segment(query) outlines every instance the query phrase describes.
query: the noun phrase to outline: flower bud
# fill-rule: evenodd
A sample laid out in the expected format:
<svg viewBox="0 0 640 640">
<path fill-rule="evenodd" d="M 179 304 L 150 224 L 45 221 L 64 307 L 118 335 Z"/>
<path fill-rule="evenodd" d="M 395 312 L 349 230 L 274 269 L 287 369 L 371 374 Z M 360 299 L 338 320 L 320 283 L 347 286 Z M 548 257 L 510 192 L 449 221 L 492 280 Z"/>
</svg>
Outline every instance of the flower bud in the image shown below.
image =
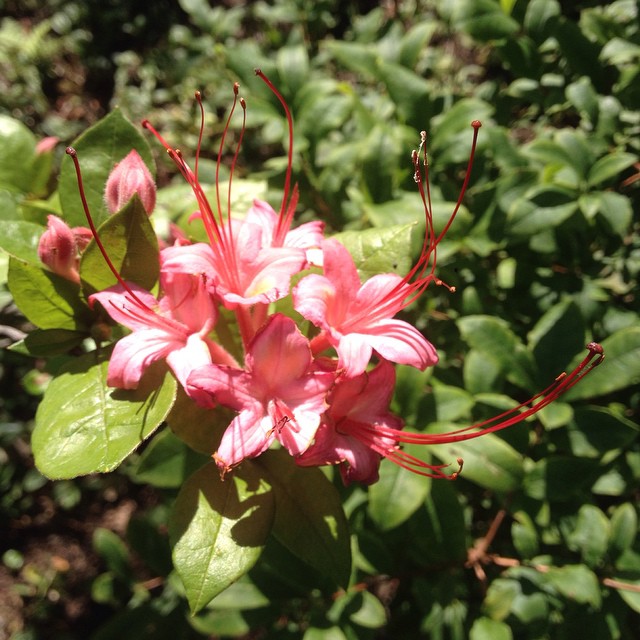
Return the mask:
<svg viewBox="0 0 640 640">
<path fill-rule="evenodd" d="M 74 233 L 64 221 L 55 215 L 49 215 L 47 229 L 40 238 L 38 249 L 40 260 L 53 272 L 71 281 L 79 282 L 78 263 L 78 247 Z"/>
<path fill-rule="evenodd" d="M 120 210 L 136 193 L 139 197 L 145 210 L 149 216 L 155 207 L 156 197 L 156 187 L 152 175 L 137 151 L 132 150 L 120 163 L 116 164 L 107 181 L 105 191 L 105 199 L 108 210 L 112 214 Z"/>
</svg>

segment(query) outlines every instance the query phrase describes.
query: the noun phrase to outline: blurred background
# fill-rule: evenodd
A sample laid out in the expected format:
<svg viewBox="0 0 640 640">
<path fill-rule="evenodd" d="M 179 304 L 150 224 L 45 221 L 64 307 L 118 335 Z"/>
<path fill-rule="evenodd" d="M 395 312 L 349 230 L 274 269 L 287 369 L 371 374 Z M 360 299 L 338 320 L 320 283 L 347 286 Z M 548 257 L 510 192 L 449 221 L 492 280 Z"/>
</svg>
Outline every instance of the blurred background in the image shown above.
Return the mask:
<svg viewBox="0 0 640 640">
<path fill-rule="evenodd" d="M 344 594 L 272 541 L 254 571 L 191 617 L 179 579 L 172 571 L 166 529 L 169 507 L 184 479 L 185 453 L 167 433 L 112 473 L 51 483 L 34 468 L 29 441 L 37 403 L 48 381 L 47 365 L 6 349 L 29 329 L 6 289 L 6 254 L 0 257 L 0 639 L 273 638 L 315 640 L 427 638 L 437 640 L 637 639 L 640 626 L 640 542 L 637 535 L 640 474 L 640 321 L 638 313 L 640 162 L 640 34 L 637 1 L 483 0 L 293 0 L 208 2 L 204 0 L 0 0 L 0 187 L 0 221 L 19 217 L 44 223 L 45 210 L 32 204 L 55 196 L 55 175 L 65 146 L 116 106 L 135 123 L 147 117 L 169 142 L 192 155 L 200 124 L 193 92 L 203 91 L 206 111 L 203 158 L 214 161 L 235 81 L 248 103 L 247 128 L 238 164 L 238 183 L 277 200 L 286 164 L 286 122 L 279 104 L 252 72 L 260 66 L 288 100 L 295 122 L 294 177 L 301 189 L 299 220 L 322 218 L 330 233 L 415 222 L 416 251 L 425 229 L 409 155 L 426 129 L 436 228 L 443 227 L 458 196 L 470 147 L 472 119 L 483 121 L 471 184 L 463 206 L 438 255 L 438 275 L 457 292 L 432 287 L 407 313 L 439 349 L 441 364 L 426 373 L 400 369 L 394 408 L 412 428 L 477 422 L 532 395 L 582 358 L 586 341 L 602 341 L 608 356 L 603 366 L 535 420 L 466 445 L 433 448 L 434 461 L 465 457 L 465 473 L 456 483 L 430 482 L 383 463 L 380 482 L 369 488 L 339 486 L 353 533 L 353 587 Z M 20 141 L 30 144 L 51 136 L 60 140 L 51 158 L 54 179 L 37 184 L 18 180 L 11 165 L 20 161 Z M 180 183 L 161 149 L 157 149 L 158 183 L 169 194 Z M 230 158 L 239 123 L 232 124 Z"/>
</svg>

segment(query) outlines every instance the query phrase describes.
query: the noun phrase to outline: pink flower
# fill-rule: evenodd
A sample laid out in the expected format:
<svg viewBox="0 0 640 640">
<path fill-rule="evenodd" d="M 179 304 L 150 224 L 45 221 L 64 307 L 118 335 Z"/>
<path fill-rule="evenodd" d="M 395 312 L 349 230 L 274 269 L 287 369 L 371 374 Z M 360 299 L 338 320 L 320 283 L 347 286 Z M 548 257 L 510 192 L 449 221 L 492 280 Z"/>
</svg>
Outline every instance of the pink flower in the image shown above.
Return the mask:
<svg viewBox="0 0 640 640">
<path fill-rule="evenodd" d="M 404 321 L 391 319 L 405 306 L 405 299 L 412 294 L 411 288 L 400 276 L 393 274 L 377 274 L 361 284 L 352 258 L 348 251 L 335 240 L 327 240 L 322 245 L 324 257 L 324 275 L 312 274 L 302 279 L 293 292 L 295 310 L 323 330 L 312 344 L 314 352 L 319 352 L 329 345 L 334 346 L 338 354 L 338 368 L 343 370 L 348 377 L 354 377 L 365 371 L 374 350 L 381 356 L 394 362 L 411 365 L 422 370 L 437 363 L 436 350 L 415 327 Z"/>
<path fill-rule="evenodd" d="M 298 330 L 293 320 L 281 314 L 274 314 L 258 332 L 250 344 L 245 359 L 245 370 L 233 367 L 212 365 L 199 368 L 189 376 L 187 389 L 190 395 L 204 405 L 216 402 L 240 412 L 224 433 L 220 446 L 214 457 L 222 473 L 226 472 L 246 458 L 258 456 L 276 439 L 293 455 L 299 455 L 307 449 L 315 434 L 326 406 L 324 397 L 334 380 L 333 372 L 323 371 L 314 366 L 308 341 Z"/>
<path fill-rule="evenodd" d="M 164 358 L 180 383 L 184 386 L 191 371 L 200 366 L 216 361 L 228 363 L 235 362 L 229 354 L 209 337 L 217 318 L 217 312 L 214 302 L 201 279 L 185 275 L 179 275 L 163 281 L 164 295 L 158 300 L 151 294 L 133 283 L 120 284 L 90 296 L 90 303 L 100 302 L 112 319 L 130 329 L 132 333 L 119 340 L 116 344 L 109 363 L 107 383 L 111 386 L 127 389 L 136 388 L 143 374 L 150 364 Z"/>
<path fill-rule="evenodd" d="M 389 404 L 393 395 L 395 383 L 395 369 L 388 361 L 383 360 L 371 371 L 352 378 L 341 378 L 330 392 L 328 398 L 329 406 L 318 429 L 313 444 L 295 461 L 302 466 L 340 464 L 340 471 L 345 484 L 355 481 L 371 484 L 377 481 L 379 464 L 382 457 L 397 448 L 397 439 L 383 430 L 398 431 L 402 426 L 402 420 L 389 412 Z"/>
<path fill-rule="evenodd" d="M 328 397 L 329 407 L 316 434 L 314 442 L 296 461 L 303 466 L 341 463 L 340 470 L 345 483 L 356 480 L 369 484 L 376 481 L 379 457 L 385 457 L 400 466 L 420 475 L 437 478 L 455 479 L 462 469 L 463 459 L 458 459 L 459 470 L 449 474 L 444 471 L 448 464 L 431 465 L 400 449 L 401 444 L 438 445 L 468 440 L 510 427 L 530 417 L 557 399 L 603 361 L 604 355 L 602 347 L 596 343 L 588 343 L 587 348 L 589 353 L 573 371 L 561 374 L 549 387 L 523 403 L 488 420 L 446 433 L 432 434 L 403 431 L 398 428 L 400 420 L 387 412 L 396 379 L 392 366 L 383 361 L 372 371 L 350 379 L 339 379 Z"/>
<path fill-rule="evenodd" d="M 115 213 L 124 207 L 134 195 L 138 195 L 146 212 L 149 216 L 155 208 L 156 196 L 156 188 L 154 180 L 148 168 L 136 150 L 132 150 L 123 160 L 115 165 L 108 178 L 105 189 L 105 202 L 110 213 Z"/>
<path fill-rule="evenodd" d="M 227 119 L 219 147 L 215 180 L 215 202 L 210 203 L 199 180 L 199 162 L 202 140 L 202 128 L 195 155 L 194 169 L 189 168 L 180 151 L 170 146 L 148 121 L 142 123 L 163 145 L 192 189 L 198 205 L 198 216 L 203 222 L 209 241 L 208 245 L 201 244 L 188 247 L 173 247 L 164 252 L 162 270 L 179 273 L 200 273 L 206 277 L 226 308 L 235 310 L 245 348 L 265 321 L 267 304 L 288 295 L 291 277 L 306 267 L 313 258 L 313 250 L 321 243 L 323 224 L 319 222 L 309 223 L 291 232 L 291 225 L 298 199 L 297 189 L 290 187 L 292 159 L 292 122 L 290 112 L 282 97 L 262 74 L 258 72 L 283 104 L 289 125 L 289 154 L 282 202 L 278 214 L 265 202 L 256 201 L 243 219 L 234 219 L 231 210 L 231 191 L 234 170 L 245 129 L 246 105 L 243 98 L 238 98 L 239 84 L 234 84 L 234 102 Z M 222 193 L 219 178 L 222 155 L 232 116 L 238 104 L 242 107 L 243 119 L 237 147 L 231 165 L 226 197 Z M 204 123 L 204 109 L 199 91 L 196 95 Z"/>
</svg>

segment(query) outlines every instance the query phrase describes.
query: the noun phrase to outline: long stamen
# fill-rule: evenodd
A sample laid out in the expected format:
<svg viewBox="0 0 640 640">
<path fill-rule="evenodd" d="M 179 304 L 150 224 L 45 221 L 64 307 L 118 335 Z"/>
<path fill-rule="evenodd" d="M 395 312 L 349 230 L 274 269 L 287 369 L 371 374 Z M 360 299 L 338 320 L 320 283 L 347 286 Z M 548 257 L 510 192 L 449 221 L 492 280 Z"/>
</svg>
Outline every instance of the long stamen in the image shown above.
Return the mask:
<svg viewBox="0 0 640 640">
<path fill-rule="evenodd" d="M 293 120 L 291 112 L 283 96 L 263 72 L 258 67 L 253 72 L 265 83 L 281 104 L 284 110 L 287 121 L 288 129 L 288 141 L 287 166 L 283 191 L 283 196 L 277 228 L 275 235 L 276 242 L 281 242 L 284 236 L 290 227 L 292 221 L 295 205 L 291 206 L 292 202 L 289 202 L 289 196 L 292 170 L 293 156 Z M 293 192 L 297 202 L 297 192 Z"/>
<path fill-rule="evenodd" d="M 441 434 L 425 434 L 408 432 L 371 425 L 366 426 L 373 434 L 391 438 L 396 441 L 408 444 L 445 444 L 473 439 L 485 434 L 501 430 L 514 425 L 530 417 L 557 399 L 587 375 L 604 360 L 604 351 L 598 343 L 592 342 L 587 345 L 588 354 L 569 374 L 563 373 L 557 377 L 551 385 L 528 400 L 492 418 L 464 428 Z"/>
<path fill-rule="evenodd" d="M 81 170 L 76 151 L 73 147 L 67 147 L 66 153 L 73 161 L 76 173 L 79 193 L 83 208 L 86 217 L 94 239 L 107 265 L 117 280 L 136 304 L 141 308 L 148 311 L 152 311 L 147 305 L 143 303 L 135 293 L 128 285 L 121 276 L 118 270 L 112 262 L 100 238 L 89 208 L 84 188 Z"/>
</svg>

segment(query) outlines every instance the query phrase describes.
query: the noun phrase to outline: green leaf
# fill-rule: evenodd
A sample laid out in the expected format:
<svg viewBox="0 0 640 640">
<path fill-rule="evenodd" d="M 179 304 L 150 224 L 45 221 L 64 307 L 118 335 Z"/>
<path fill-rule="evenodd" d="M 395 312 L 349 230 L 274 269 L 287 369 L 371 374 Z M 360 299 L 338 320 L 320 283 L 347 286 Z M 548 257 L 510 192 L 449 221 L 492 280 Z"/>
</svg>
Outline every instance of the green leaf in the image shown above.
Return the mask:
<svg viewBox="0 0 640 640">
<path fill-rule="evenodd" d="M 531 236 L 555 228 L 570 217 L 578 208 L 575 193 L 561 188 L 542 185 L 527 192 L 526 197 L 516 201 L 508 213 L 508 232 L 515 236 Z"/>
<path fill-rule="evenodd" d="M 568 545 L 569 549 L 580 552 L 582 560 L 589 566 L 596 567 L 600 565 L 607 551 L 610 526 L 608 518 L 602 511 L 593 505 L 581 505 L 575 527 L 568 537 Z"/>
<path fill-rule="evenodd" d="M 469 640 L 512 640 L 513 636 L 510 628 L 507 624 L 500 621 L 485 617 L 479 617 L 474 622 L 470 631 Z"/>
<path fill-rule="evenodd" d="M 39 240 L 44 232 L 44 228 L 40 225 L 33 223 L 20 220 L 4 220 L 2 223 L 2 233 L 0 236 L 0 248 L 7 252 L 10 256 L 35 266 L 42 266 L 37 251 Z"/>
<path fill-rule="evenodd" d="M 584 321 L 577 305 L 572 300 L 567 299 L 551 307 L 538 321 L 528 336 L 529 345 L 532 350 L 540 373 L 538 383 L 546 385 L 551 380 L 565 369 L 577 352 L 583 349 L 585 342 L 585 330 Z"/>
<path fill-rule="evenodd" d="M 196 453 L 169 430 L 165 430 L 157 435 L 145 449 L 136 466 L 135 473 L 135 481 L 148 484 L 161 488 L 179 488 L 191 473 L 211 459 L 210 458 Z"/>
<path fill-rule="evenodd" d="M 126 546 L 120 537 L 112 531 L 98 526 L 93 533 L 93 548 L 104 560 L 109 570 L 119 577 L 128 582 L 131 578 L 131 571 L 129 554 Z"/>
<path fill-rule="evenodd" d="M 344 586 L 348 584 L 351 568 L 350 533 L 338 491 L 318 468 L 300 468 L 284 450 L 267 451 L 255 461 L 264 470 L 275 492 L 276 512 L 273 532 L 278 541 L 292 553 L 322 574 L 327 576 L 337 584 Z"/>
<path fill-rule="evenodd" d="M 17 189 L 28 194 L 30 189 L 32 174 L 32 166 L 35 159 L 35 137 L 27 127 L 19 121 L 8 116 L 0 114 L 0 139 L 2 146 L 2 153 L 0 157 L 0 186 L 7 187 L 11 190 Z"/>
<path fill-rule="evenodd" d="M 611 518 L 611 529 L 609 543 L 611 548 L 618 552 L 623 552 L 629 549 L 633 546 L 635 540 L 638 536 L 638 516 L 635 506 L 629 502 L 625 502 L 616 508 Z"/>
<path fill-rule="evenodd" d="M 139 130 L 116 108 L 104 118 L 83 133 L 72 145 L 76 149 L 82 172 L 84 187 L 88 205 L 96 226 L 100 225 L 109 215 L 104 202 L 104 190 L 108 177 L 116 164 L 125 158 L 132 149 L 136 149 L 153 175 L 155 169 L 148 143 Z M 71 226 L 86 226 L 87 222 L 81 205 L 75 168 L 70 157 L 65 156 L 62 163 L 59 182 L 59 192 L 61 205 L 65 221 Z"/>
<path fill-rule="evenodd" d="M 192 613 L 199 611 L 217 595 L 249 571 L 259 559 L 271 529 L 274 516 L 274 494 L 257 467 L 249 460 L 222 481 L 217 465 L 211 463 L 203 467 L 190 477 L 183 486 L 176 500 L 170 522 L 169 531 L 173 552 L 174 565 L 184 585 Z"/>
<path fill-rule="evenodd" d="M 597 160 L 592 166 L 589 171 L 587 180 L 590 187 L 598 185 L 613 178 L 620 180 L 620 173 L 637 162 L 638 158 L 632 154 L 617 150 Z"/>
<path fill-rule="evenodd" d="M 570 401 L 592 398 L 618 391 L 640 383 L 640 327 L 634 326 L 619 330 L 601 343 L 606 356 L 604 361 L 566 394 L 565 400 Z"/>
<path fill-rule="evenodd" d="M 277 66 L 280 77 L 291 94 L 296 94 L 308 79 L 309 73 L 309 59 L 307 47 L 301 44 L 284 46 L 277 51 Z"/>
<path fill-rule="evenodd" d="M 621 449 L 631 444 L 639 436 L 640 428 L 633 422 L 605 407 L 590 406 L 575 409 L 574 418 L 569 427 L 569 437 L 573 454 L 583 457 L 601 458 L 605 452 L 614 451 Z"/>
<path fill-rule="evenodd" d="M 504 374 L 511 383 L 530 388 L 535 388 L 535 370 L 532 356 L 524 347 L 517 336 L 511 330 L 507 322 L 499 318 L 482 315 L 473 315 L 460 318 L 456 323 L 464 339 L 471 347 L 479 352 L 487 354 L 491 361 L 499 363 Z"/>
<path fill-rule="evenodd" d="M 91 313 L 81 299 L 79 285 L 44 269 L 10 257 L 9 265 L 8 286 L 16 304 L 27 318 L 40 329 L 65 329 L 75 331 L 86 331 L 91 318 Z"/>
<path fill-rule="evenodd" d="M 549 582 L 557 591 L 565 597 L 578 603 L 587 604 L 599 609 L 601 605 L 601 592 L 597 577 L 589 568 L 584 565 L 568 565 L 560 568 L 550 567 L 546 575 Z"/>
<path fill-rule="evenodd" d="M 176 380 L 161 367 L 153 367 L 145 374 L 137 390 L 124 390 L 111 388 L 106 385 L 108 360 L 100 361 L 93 352 L 72 360 L 51 382 L 37 412 L 32 440 L 33 451 L 38 469 L 49 478 L 70 478 L 94 472 L 105 472 L 113 470 L 138 446 L 155 431 L 165 418 L 175 400 Z"/>
<path fill-rule="evenodd" d="M 615 233 L 622 237 L 626 236 L 629 232 L 633 214 L 632 204 L 630 200 L 627 196 L 611 191 L 600 191 L 588 194 L 595 201 L 597 208 L 596 210 Z"/>
<path fill-rule="evenodd" d="M 514 521 L 511 527 L 511 536 L 515 547 L 521 557 L 526 558 L 532 558 L 539 553 L 539 536 L 535 524 L 529 515 L 524 511 L 519 511 L 513 514 Z"/>
<path fill-rule="evenodd" d="M 367 229 L 363 231 L 346 231 L 332 236 L 347 248 L 352 256 L 361 278 L 365 280 L 378 273 L 397 273 L 404 276 L 411 268 L 411 257 L 406 248 L 411 246 L 411 234 L 412 224 L 390 226 L 382 229 Z"/>
<path fill-rule="evenodd" d="M 461 28 L 475 39 L 481 41 L 488 41 L 508 37 L 514 34 L 519 28 L 518 23 L 505 12 L 498 3 L 491 0 L 466 0 L 460 3 L 460 12 L 464 17 L 460 23 Z"/>
<path fill-rule="evenodd" d="M 380 469 L 380 477 L 378 481 L 369 487 L 369 498 L 368 511 L 371 518 L 383 532 L 395 528 L 411 517 L 424 501 L 429 493 L 431 480 L 411 472 L 396 465 L 387 460 L 383 460 Z"/>
<path fill-rule="evenodd" d="M 387 622 L 387 616 L 384 607 L 378 598 L 371 593 L 364 591 L 352 591 L 341 594 L 336 600 L 327 616 L 331 622 L 340 622 L 343 627 L 347 621 L 368 629 L 376 629 L 381 627 Z"/>
<path fill-rule="evenodd" d="M 123 209 L 112 216 L 98 229 L 98 233 L 111 261 L 124 280 L 135 282 L 145 289 L 151 290 L 157 281 L 159 273 L 158 244 L 157 237 L 139 198 L 135 196 Z M 87 297 L 93 293 L 103 290 L 119 282 L 108 266 L 96 242 L 92 240 L 83 253 L 80 264 L 80 275 L 84 292 Z"/>
<path fill-rule="evenodd" d="M 12 350 L 18 351 L 36 357 L 47 357 L 67 353 L 72 349 L 80 345 L 88 336 L 87 331 L 78 331 L 67 329 L 35 329 L 28 334 L 21 343 L 11 346 Z"/>
<path fill-rule="evenodd" d="M 464 477 L 488 489 L 504 492 L 515 490 L 520 486 L 524 475 L 522 456 L 506 442 L 494 434 L 489 433 L 472 440 L 430 446 L 431 452 L 444 463 L 455 464 L 456 459 L 461 457 L 464 461 Z M 456 430 L 454 425 L 437 423 L 429 427 L 427 432 L 432 434 L 445 433 Z"/>
</svg>

